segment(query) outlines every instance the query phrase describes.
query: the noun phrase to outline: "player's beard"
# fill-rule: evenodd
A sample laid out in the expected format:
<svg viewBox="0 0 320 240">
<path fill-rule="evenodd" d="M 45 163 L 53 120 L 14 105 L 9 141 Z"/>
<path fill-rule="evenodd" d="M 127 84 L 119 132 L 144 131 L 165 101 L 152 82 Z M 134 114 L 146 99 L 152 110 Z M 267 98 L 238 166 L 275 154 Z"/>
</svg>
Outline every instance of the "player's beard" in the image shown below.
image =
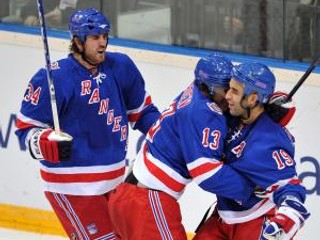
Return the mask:
<svg viewBox="0 0 320 240">
<path fill-rule="evenodd" d="M 245 114 L 245 110 L 244 108 L 239 105 L 241 104 L 232 104 L 231 107 L 229 103 L 229 111 L 232 116 L 237 117 L 241 117 Z"/>
<path fill-rule="evenodd" d="M 85 49 L 84 54 L 84 55 L 86 59 L 85 60 L 90 64 L 93 66 L 97 66 L 98 65 L 104 61 L 105 61 L 105 52 L 106 48 L 102 48 L 98 50 L 94 50 L 93 52 L 87 52 Z"/>
<path fill-rule="evenodd" d="M 101 62 L 105 61 L 105 49 L 106 51 L 105 47 L 104 49 L 99 50 L 96 55 L 97 60 L 99 63 L 103 63 Z"/>
</svg>

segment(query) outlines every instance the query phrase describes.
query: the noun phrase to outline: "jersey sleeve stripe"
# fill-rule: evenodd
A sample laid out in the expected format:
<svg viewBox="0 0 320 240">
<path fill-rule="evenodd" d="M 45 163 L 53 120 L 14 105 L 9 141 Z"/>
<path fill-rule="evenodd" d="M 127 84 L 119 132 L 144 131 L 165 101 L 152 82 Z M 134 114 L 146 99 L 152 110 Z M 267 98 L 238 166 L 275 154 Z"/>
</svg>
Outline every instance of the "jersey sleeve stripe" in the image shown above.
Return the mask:
<svg viewBox="0 0 320 240">
<path fill-rule="evenodd" d="M 302 183 L 302 182 L 299 178 L 295 177 L 292 178 L 286 179 L 284 179 L 279 181 L 268 187 L 263 193 L 263 195 L 267 196 L 272 199 L 273 197 L 274 192 L 279 189 L 279 188 L 284 186 L 288 184 L 298 185 Z"/>
<path fill-rule="evenodd" d="M 142 104 L 141 104 L 139 108 L 132 110 L 127 111 L 127 113 L 129 121 L 133 123 L 137 121 L 140 117 L 143 110 L 147 107 L 152 104 L 152 100 L 150 95 L 146 95 L 144 100 Z"/>
<path fill-rule="evenodd" d="M 190 173 L 193 178 L 195 178 L 199 176 L 209 172 L 216 169 L 217 168 L 218 168 L 224 163 L 218 162 L 207 162 L 209 163 L 205 163 L 193 169 L 189 170 Z"/>
<path fill-rule="evenodd" d="M 35 125 L 28 123 L 26 123 L 22 121 L 19 119 L 17 119 L 16 124 L 16 128 L 19 129 L 26 129 L 32 127 L 36 126 Z"/>
<path fill-rule="evenodd" d="M 27 117 L 20 112 L 17 117 L 16 125 L 17 129 L 26 129 L 32 127 L 36 127 L 47 128 L 50 126 L 48 125 L 33 119 Z"/>
</svg>

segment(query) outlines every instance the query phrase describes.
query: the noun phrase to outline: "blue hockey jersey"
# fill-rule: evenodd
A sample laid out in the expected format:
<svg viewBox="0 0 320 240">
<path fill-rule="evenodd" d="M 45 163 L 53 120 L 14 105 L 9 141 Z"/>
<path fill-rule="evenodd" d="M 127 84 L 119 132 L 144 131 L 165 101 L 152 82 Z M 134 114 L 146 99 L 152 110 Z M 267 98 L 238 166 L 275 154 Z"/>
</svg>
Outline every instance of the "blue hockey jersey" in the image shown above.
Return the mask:
<svg viewBox="0 0 320 240">
<path fill-rule="evenodd" d="M 55 165 L 45 160 L 40 161 L 41 175 L 44 182 L 44 190 L 54 192 L 76 195 L 98 195 L 109 191 L 122 181 L 125 171 L 125 161 L 128 133 L 128 122 L 134 129 L 138 129 L 145 135 L 152 124 L 160 114 L 152 102 L 151 98 L 145 90 L 144 80 L 132 60 L 126 54 L 107 52 L 105 61 L 98 66 L 98 73 L 94 76 L 75 59 L 71 54 L 66 58 L 51 64 L 53 83 L 54 81 L 60 126 L 63 131 L 71 135 L 74 139 L 72 147 L 71 159 Z M 34 128 L 44 128 L 53 127 L 53 120 L 52 116 L 46 70 L 41 68 L 32 78 L 25 93 L 20 112 L 18 116 L 16 133 L 22 143 L 27 143 Z"/>
<path fill-rule="evenodd" d="M 287 130 L 271 120 L 268 114 L 264 113 L 252 124 L 246 125 L 236 121 L 231 122 L 226 144 L 226 158 L 227 164 L 245 176 L 251 181 L 247 187 L 258 186 L 266 190 L 268 198 L 264 199 L 258 198 L 253 194 L 248 201 L 240 202 L 228 199 L 220 195 L 217 196 L 218 202 L 217 206 L 220 217 L 226 222 L 230 224 L 245 222 L 252 220 L 265 214 L 281 202 L 286 195 L 292 195 L 304 202 L 306 193 L 305 188 L 301 185 L 296 173 L 294 157 L 294 139 Z"/>
<path fill-rule="evenodd" d="M 226 119 L 218 105 L 210 100 L 192 83 L 186 90 L 179 95 L 169 107 L 162 113 L 160 117 L 147 134 L 147 140 L 137 155 L 133 168 L 133 172 L 136 177 L 141 183 L 149 188 L 159 190 L 167 193 L 177 199 L 180 197 L 188 183 L 193 180 L 202 188 L 207 191 L 220 194 L 240 201 L 245 200 L 251 195 L 253 188 L 248 187 L 246 180 L 229 166 L 223 164 L 221 160 L 224 149 L 224 141 L 226 137 L 227 131 Z"/>
</svg>

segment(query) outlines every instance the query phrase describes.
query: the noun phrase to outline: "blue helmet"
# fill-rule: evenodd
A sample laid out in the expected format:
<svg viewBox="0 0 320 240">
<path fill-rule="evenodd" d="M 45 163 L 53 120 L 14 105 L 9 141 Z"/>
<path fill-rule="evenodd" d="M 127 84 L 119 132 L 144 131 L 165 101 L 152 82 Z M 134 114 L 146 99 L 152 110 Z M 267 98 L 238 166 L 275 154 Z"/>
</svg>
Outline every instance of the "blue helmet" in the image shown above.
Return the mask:
<svg viewBox="0 0 320 240">
<path fill-rule="evenodd" d="M 110 29 L 110 23 L 108 19 L 100 12 L 95 9 L 91 8 L 89 8 L 85 10 L 77 10 L 71 15 L 69 23 L 69 29 L 71 33 L 72 36 L 75 36 L 79 38 L 81 42 L 85 42 L 86 36 L 91 35 L 97 35 L 102 34 L 109 33 Z"/>
<path fill-rule="evenodd" d="M 232 78 L 233 78 L 243 84 L 244 84 L 244 95 L 248 95 L 254 92 L 257 93 L 259 102 L 263 104 L 267 102 L 274 91 L 275 87 L 275 77 L 268 67 L 262 64 L 253 62 L 249 62 L 247 63 L 243 63 L 233 67 L 232 74 Z"/>
<path fill-rule="evenodd" d="M 198 62 L 194 72 L 195 76 L 195 80 L 206 85 L 212 95 L 214 88 L 221 88 L 225 89 L 229 88 L 229 82 L 231 78 L 231 71 L 233 66 L 230 60 L 218 53 L 212 53 L 207 57 L 201 58 Z"/>
</svg>

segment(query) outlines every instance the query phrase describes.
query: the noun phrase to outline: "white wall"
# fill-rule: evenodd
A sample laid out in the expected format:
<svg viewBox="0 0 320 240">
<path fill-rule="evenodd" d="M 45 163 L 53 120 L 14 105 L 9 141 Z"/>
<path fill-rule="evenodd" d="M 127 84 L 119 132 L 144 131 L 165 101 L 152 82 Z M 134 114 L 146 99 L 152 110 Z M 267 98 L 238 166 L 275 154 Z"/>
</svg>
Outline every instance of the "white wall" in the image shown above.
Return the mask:
<svg viewBox="0 0 320 240">
<path fill-rule="evenodd" d="M 0 63 L 1 68 L 0 75 L 1 80 L 0 107 L 0 203 L 5 203 L 43 209 L 51 209 L 42 194 L 38 168 L 38 163 L 29 157 L 28 153 L 20 150 L 18 141 L 13 132 L 13 128 L 8 132 L 10 116 L 18 113 L 23 94 L 29 80 L 39 67 L 44 66 L 44 57 L 41 42 L 38 37 L 0 31 L 0 50 L 1 54 Z M 319 232 L 316 218 L 319 213 L 318 206 L 320 198 L 320 139 L 318 123 L 320 122 L 320 78 L 319 74 L 313 74 L 298 92 L 295 97 L 297 112 L 289 128 L 296 137 L 296 157 L 298 172 L 305 174 L 309 172 L 310 176 L 303 178 L 308 191 L 314 189 L 313 193 L 308 195 L 307 206 L 312 213 L 311 217 L 297 239 L 317 239 Z M 145 51 L 120 47 L 110 46 L 110 50 L 120 50 L 127 53 L 135 60 L 145 79 L 147 88 L 153 97 L 154 102 L 162 109 L 169 104 L 176 95 L 193 80 L 193 71 L 197 58 L 189 56 L 181 56 L 164 53 Z M 181 200 L 184 221 L 187 231 L 193 231 L 208 207 L 215 200 L 214 195 L 201 191 L 197 186 L 190 184 Z M 273 68 L 274 72 L 279 78 L 277 88 L 283 90 L 290 91 L 297 79 L 301 76 L 303 72 L 285 70 L 278 68 Z M 49 43 L 51 51 L 51 59 L 56 60 L 66 55 L 68 42 L 53 38 Z M 135 147 L 139 134 L 131 132 L 128 158 L 133 160 L 135 153 Z M 306 157 L 314 158 L 315 162 L 308 161 L 301 164 L 301 159 Z"/>
</svg>

